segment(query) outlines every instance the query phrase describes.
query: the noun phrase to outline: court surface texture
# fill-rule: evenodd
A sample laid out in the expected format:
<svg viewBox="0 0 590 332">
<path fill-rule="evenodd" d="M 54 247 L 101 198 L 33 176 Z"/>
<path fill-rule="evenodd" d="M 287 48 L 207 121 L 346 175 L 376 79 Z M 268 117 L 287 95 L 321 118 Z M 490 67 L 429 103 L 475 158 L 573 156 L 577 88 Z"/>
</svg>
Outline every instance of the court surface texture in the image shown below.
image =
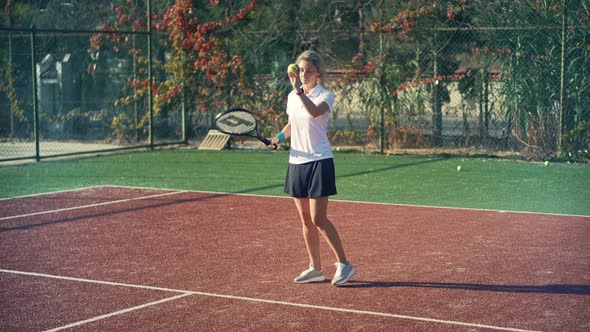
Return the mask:
<svg viewBox="0 0 590 332">
<path fill-rule="evenodd" d="M 157 331 L 282 331 L 287 330 L 358 331 L 590 331 L 590 217 L 585 216 L 369 203 L 331 200 L 328 215 L 339 231 L 348 256 L 358 271 L 350 282 L 339 288 L 327 282 L 302 285 L 293 283 L 293 278 L 307 268 L 308 260 L 294 203 L 290 198 L 113 186 L 102 186 L 0 199 L 0 331 Z M 322 264 L 328 279 L 334 275 L 334 256 L 322 239 Z"/>
</svg>

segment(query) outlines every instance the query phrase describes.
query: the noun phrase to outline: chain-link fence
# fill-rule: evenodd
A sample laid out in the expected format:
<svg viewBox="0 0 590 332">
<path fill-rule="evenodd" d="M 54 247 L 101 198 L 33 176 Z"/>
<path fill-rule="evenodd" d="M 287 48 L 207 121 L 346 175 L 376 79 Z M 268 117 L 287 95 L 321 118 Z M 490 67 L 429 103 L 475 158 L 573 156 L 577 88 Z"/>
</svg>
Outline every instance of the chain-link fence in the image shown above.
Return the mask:
<svg viewBox="0 0 590 332">
<path fill-rule="evenodd" d="M 371 151 L 472 151 L 517 153 L 534 158 L 558 157 L 573 160 L 588 160 L 590 146 L 590 6 L 586 0 L 541 1 L 537 0 L 359 1 L 199 1 L 195 0 L 75 2 L 51 1 L 25 1 L 7 6 L 0 19 L 0 159 L 66 154 L 80 151 L 113 149 L 181 142 L 198 143 L 207 132 L 215 114 L 228 107 L 247 107 L 259 114 L 264 134 L 271 136 L 286 123 L 285 104 L 290 88 L 285 69 L 301 51 L 312 48 L 320 51 L 329 68 L 326 85 L 337 95 L 329 133 L 333 145 Z"/>
<path fill-rule="evenodd" d="M 162 79 L 157 71 L 150 77 L 151 68 L 160 54 L 166 54 L 163 48 L 148 62 L 148 43 L 158 45 L 159 33 L 147 33 L 145 20 L 136 22 L 134 29 L 111 29 L 110 24 L 122 13 L 120 8 L 107 3 L 50 1 L 43 4 L 31 1 L 14 4 L 3 13 L 5 27 L 0 28 L 0 143 L 0 160 L 11 160 L 49 157 L 181 143 L 185 141 L 183 127 L 184 113 L 175 105 L 155 107 L 152 100 L 158 96 L 148 89 L 150 79 L 156 83 Z M 146 10 L 145 4 L 134 4 L 133 11 Z M 19 22 L 31 20 L 32 27 L 24 28 Z"/>
</svg>

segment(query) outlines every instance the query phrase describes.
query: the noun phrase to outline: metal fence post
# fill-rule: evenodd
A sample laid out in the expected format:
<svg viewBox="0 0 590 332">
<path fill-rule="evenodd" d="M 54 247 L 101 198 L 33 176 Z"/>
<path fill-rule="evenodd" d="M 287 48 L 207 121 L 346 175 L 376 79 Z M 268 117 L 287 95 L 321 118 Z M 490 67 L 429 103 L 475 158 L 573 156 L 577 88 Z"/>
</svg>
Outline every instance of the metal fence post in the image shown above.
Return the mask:
<svg viewBox="0 0 590 332">
<path fill-rule="evenodd" d="M 30 32 L 31 46 L 31 60 L 32 80 L 33 96 L 32 100 L 33 112 L 33 119 L 35 146 L 35 157 L 36 161 L 40 161 L 40 146 L 39 142 L 40 140 L 39 119 L 37 82 L 36 59 L 36 45 L 35 40 L 36 36 L 36 29 L 33 25 Z"/>
<path fill-rule="evenodd" d="M 437 60 L 439 49 L 438 51 L 437 46 L 438 34 L 436 30 L 434 32 L 434 39 L 432 44 L 434 48 L 434 52 L 432 53 L 433 59 L 433 72 L 432 93 L 432 113 L 432 145 L 437 147 L 441 145 L 441 140 L 442 130 L 438 130 L 443 128 L 438 126 L 441 121 L 438 106 L 438 86 L 439 82 L 437 78 L 438 76 L 438 58 Z"/>
<path fill-rule="evenodd" d="M 563 117 L 565 97 L 564 98 L 565 90 L 565 61 L 566 35 L 566 23 L 567 4 L 567 0 L 562 0 L 562 15 L 561 38 L 560 79 L 560 94 L 559 121 L 559 125 L 557 139 L 557 153 L 561 150 L 563 130 Z"/>
<path fill-rule="evenodd" d="M 380 66 L 379 71 L 379 79 L 380 101 L 380 154 L 384 154 L 385 138 L 385 110 L 384 112 L 385 104 L 385 68 L 383 50 L 383 45 L 384 41 L 382 28 L 379 31 L 379 62 Z M 382 15 L 383 1 L 379 2 L 379 20 L 382 25 L 384 22 Z"/>
<path fill-rule="evenodd" d="M 139 121 L 138 110 L 138 105 L 137 98 L 134 98 L 133 105 L 134 114 L 135 142 L 139 142 L 139 129 L 138 125 Z M 137 53 L 133 52 L 133 78 L 134 82 L 137 82 Z M 132 47 L 134 51 L 136 50 L 136 35 L 134 34 L 132 38 L 132 43 L 133 43 Z M 137 85 L 134 85 L 134 96 L 137 96 Z"/>
<path fill-rule="evenodd" d="M 153 127 L 153 99 L 152 86 L 153 82 L 152 71 L 152 31 L 151 24 L 152 26 L 151 9 L 151 0 L 147 0 L 147 45 L 148 67 L 148 100 L 149 122 L 149 145 L 152 150 L 154 146 Z"/>
<path fill-rule="evenodd" d="M 13 87 L 14 68 L 13 66 L 12 35 L 12 31 L 9 31 L 8 36 L 8 61 L 9 79 L 12 81 L 8 84 Z M 10 137 L 14 138 L 15 129 L 14 118 L 14 112 L 11 106 L 10 115 Z M 8 22 L 9 28 L 12 28 L 12 18 L 13 8 L 14 7 L 10 6 L 8 16 Z"/>
</svg>

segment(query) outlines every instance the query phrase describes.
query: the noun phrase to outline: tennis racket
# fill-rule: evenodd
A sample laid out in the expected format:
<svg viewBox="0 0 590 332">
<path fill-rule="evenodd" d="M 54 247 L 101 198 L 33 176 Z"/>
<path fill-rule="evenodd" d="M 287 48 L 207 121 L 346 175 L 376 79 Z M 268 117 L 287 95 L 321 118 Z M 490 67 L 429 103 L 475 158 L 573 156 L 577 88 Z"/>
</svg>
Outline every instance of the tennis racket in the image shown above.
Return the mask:
<svg viewBox="0 0 590 332">
<path fill-rule="evenodd" d="M 230 135 L 247 136 L 256 138 L 266 145 L 271 145 L 271 142 L 266 138 L 260 136 L 257 129 L 257 121 L 255 115 L 248 110 L 241 108 L 232 108 L 218 114 L 215 118 L 214 125 L 217 130 L 223 133 Z M 276 144 L 273 144 L 273 149 L 277 148 Z"/>
</svg>

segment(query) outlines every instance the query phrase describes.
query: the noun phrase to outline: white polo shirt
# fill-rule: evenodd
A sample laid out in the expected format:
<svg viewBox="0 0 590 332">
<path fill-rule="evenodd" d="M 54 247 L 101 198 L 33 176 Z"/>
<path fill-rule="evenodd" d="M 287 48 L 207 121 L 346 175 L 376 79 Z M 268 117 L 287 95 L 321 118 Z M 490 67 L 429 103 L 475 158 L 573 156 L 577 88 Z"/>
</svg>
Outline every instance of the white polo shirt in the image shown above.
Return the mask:
<svg viewBox="0 0 590 332">
<path fill-rule="evenodd" d="M 306 96 L 317 105 L 326 102 L 329 107 L 329 111 L 315 118 L 312 117 L 305 108 L 300 96 L 296 95 L 295 90 L 288 95 L 287 112 L 291 126 L 291 134 L 290 139 L 291 145 L 289 162 L 292 164 L 301 164 L 333 157 L 332 152 L 331 145 L 327 137 L 329 120 L 334 101 L 334 94 L 330 91 L 326 89 L 318 83 Z"/>
</svg>

